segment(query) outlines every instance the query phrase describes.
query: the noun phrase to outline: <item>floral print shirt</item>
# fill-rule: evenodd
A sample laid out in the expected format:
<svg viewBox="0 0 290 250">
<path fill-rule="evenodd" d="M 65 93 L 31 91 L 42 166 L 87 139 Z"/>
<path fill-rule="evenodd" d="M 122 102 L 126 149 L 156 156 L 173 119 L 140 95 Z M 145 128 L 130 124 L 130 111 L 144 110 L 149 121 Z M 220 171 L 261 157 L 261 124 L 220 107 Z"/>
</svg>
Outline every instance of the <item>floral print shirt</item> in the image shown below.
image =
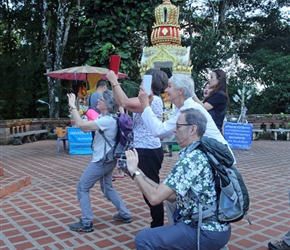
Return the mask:
<svg viewBox="0 0 290 250">
<path fill-rule="evenodd" d="M 191 215 L 194 213 L 198 213 L 199 209 L 195 199 L 192 198 L 192 190 L 206 205 L 210 206 L 215 204 L 217 198 L 215 188 L 214 176 L 205 154 L 200 149 L 195 149 L 196 145 L 196 142 L 189 145 L 180 151 L 179 154 L 180 159 L 175 165 L 171 173 L 166 178 L 163 183 L 173 189 L 176 193 L 177 208 L 179 209 L 179 213 L 182 217 L 182 220 L 187 224 L 191 224 Z M 217 221 L 203 221 L 201 228 L 203 230 L 216 231 L 220 231 L 220 232 L 229 230 L 230 224 L 226 223 L 220 223 Z"/>
</svg>

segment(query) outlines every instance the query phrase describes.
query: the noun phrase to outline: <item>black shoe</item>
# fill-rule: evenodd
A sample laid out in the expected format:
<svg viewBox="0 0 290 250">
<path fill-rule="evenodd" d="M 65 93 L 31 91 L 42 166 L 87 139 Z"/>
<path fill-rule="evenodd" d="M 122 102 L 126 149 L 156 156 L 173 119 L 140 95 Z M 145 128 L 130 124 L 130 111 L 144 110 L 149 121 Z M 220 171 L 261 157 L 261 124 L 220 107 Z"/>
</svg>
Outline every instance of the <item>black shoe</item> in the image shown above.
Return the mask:
<svg viewBox="0 0 290 250">
<path fill-rule="evenodd" d="M 78 232 L 90 232 L 94 231 L 93 223 L 91 222 L 90 221 L 90 225 L 87 226 L 82 223 L 82 220 L 79 221 L 79 222 L 72 224 L 69 225 L 70 229 L 70 230 Z"/>
<path fill-rule="evenodd" d="M 284 240 L 279 240 L 281 241 L 273 242 L 269 242 L 268 244 L 268 248 L 271 250 L 290 250 L 290 246 L 286 244 Z"/>
<path fill-rule="evenodd" d="M 121 221 L 125 223 L 131 223 L 132 222 L 132 218 L 130 217 L 126 218 L 122 217 L 119 213 L 117 215 L 116 213 L 113 217 L 114 220 L 117 221 Z"/>
</svg>

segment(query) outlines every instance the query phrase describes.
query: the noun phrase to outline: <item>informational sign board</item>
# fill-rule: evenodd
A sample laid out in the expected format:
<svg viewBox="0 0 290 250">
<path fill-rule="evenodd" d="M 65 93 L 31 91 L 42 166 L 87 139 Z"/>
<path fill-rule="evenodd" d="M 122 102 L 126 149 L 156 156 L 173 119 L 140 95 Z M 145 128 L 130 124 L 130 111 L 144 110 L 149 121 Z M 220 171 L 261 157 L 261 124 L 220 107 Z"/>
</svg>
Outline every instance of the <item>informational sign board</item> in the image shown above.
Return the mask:
<svg viewBox="0 0 290 250">
<path fill-rule="evenodd" d="M 84 133 L 81 129 L 74 127 L 69 127 L 68 130 L 68 138 L 69 150 L 69 154 L 92 154 L 91 144 L 92 142 L 92 137 L 91 132 L 87 133 Z"/>
<path fill-rule="evenodd" d="M 226 122 L 224 126 L 224 136 L 226 140 L 229 144 L 230 148 L 249 149 L 251 148 L 252 140 L 252 132 L 253 124 L 243 123 L 236 123 Z"/>
</svg>

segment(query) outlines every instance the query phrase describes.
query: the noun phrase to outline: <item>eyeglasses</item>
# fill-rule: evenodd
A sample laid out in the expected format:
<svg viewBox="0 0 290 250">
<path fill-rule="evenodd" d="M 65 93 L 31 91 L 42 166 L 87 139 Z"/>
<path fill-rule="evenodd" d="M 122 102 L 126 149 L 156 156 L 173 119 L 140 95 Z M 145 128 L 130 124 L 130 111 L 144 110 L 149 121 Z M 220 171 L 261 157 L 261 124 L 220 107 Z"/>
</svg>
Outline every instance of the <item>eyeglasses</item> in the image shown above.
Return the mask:
<svg viewBox="0 0 290 250">
<path fill-rule="evenodd" d="M 104 102 L 106 101 L 102 98 L 99 99 L 99 100 Z"/>
<path fill-rule="evenodd" d="M 192 126 L 192 124 L 182 124 L 176 123 L 176 128 L 178 129 L 182 126 Z"/>
</svg>

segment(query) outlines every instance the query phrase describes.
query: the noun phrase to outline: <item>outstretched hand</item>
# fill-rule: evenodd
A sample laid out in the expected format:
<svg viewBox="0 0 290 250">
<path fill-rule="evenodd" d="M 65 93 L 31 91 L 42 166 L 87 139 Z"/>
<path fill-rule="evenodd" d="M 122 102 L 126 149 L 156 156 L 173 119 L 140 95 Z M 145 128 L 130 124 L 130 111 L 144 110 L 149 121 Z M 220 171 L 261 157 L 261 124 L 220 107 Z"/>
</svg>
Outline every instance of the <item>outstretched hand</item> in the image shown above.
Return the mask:
<svg viewBox="0 0 290 250">
<path fill-rule="evenodd" d="M 76 98 L 75 94 L 71 93 L 68 93 L 67 95 L 68 99 L 68 103 L 70 107 L 74 107 L 75 106 Z"/>
<path fill-rule="evenodd" d="M 127 166 L 128 169 L 131 174 L 132 175 L 138 168 L 138 162 L 139 162 L 138 158 L 138 154 L 136 149 L 135 148 L 132 150 L 128 150 L 124 153 L 126 154 Z"/>
<path fill-rule="evenodd" d="M 112 86 L 116 85 L 117 83 L 118 85 L 118 77 L 113 70 L 110 70 L 106 75 L 106 77 Z"/>
</svg>

